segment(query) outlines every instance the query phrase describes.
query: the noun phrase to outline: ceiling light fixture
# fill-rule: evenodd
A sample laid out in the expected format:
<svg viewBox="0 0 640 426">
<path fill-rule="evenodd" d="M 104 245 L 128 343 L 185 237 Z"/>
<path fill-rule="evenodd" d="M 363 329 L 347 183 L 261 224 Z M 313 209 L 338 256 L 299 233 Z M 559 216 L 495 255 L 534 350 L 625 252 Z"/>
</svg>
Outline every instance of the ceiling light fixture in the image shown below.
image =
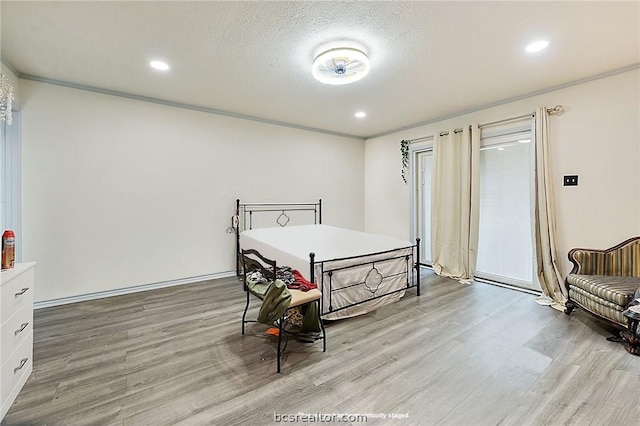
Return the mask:
<svg viewBox="0 0 640 426">
<path fill-rule="evenodd" d="M 164 71 L 165 71 L 169 70 L 169 66 L 167 63 L 160 61 L 151 61 L 150 64 L 151 67 L 157 70 Z"/>
<path fill-rule="evenodd" d="M 336 85 L 342 85 L 355 82 L 365 77 L 368 73 L 370 69 L 369 59 L 365 53 L 357 49 L 351 48 L 334 48 L 326 51 L 317 56 L 313 62 L 312 69 L 313 76 L 319 81 L 325 84 Z"/>
<path fill-rule="evenodd" d="M 366 117 L 366 112 L 359 111 L 354 114 L 356 118 L 362 118 Z"/>
<path fill-rule="evenodd" d="M 530 53 L 534 53 L 542 50 L 549 46 L 549 42 L 546 40 L 540 40 L 531 43 L 525 48 L 526 52 Z"/>
</svg>

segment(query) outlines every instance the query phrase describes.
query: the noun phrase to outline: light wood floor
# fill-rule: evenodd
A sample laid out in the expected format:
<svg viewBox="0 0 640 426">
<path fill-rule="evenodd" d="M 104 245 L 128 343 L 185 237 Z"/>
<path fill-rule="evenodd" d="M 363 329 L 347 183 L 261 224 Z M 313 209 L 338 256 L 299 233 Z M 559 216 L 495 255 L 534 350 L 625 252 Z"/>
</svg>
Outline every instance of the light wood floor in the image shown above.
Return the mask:
<svg viewBox="0 0 640 426">
<path fill-rule="evenodd" d="M 328 353 L 322 353 L 320 341 L 311 346 L 291 342 L 281 375 L 275 373 L 275 344 L 261 325 L 251 324 L 249 336 L 239 334 L 244 297 L 239 282 L 230 278 L 39 310 L 35 312 L 34 372 L 6 416 L 2 425 L 260 425 L 274 423 L 274 415 L 305 413 L 385 413 L 408 414 L 408 419 L 383 421 L 370 418 L 367 424 L 425 425 L 640 425 L 640 358 L 627 354 L 620 344 L 608 342 L 609 330 L 579 310 L 570 316 L 534 303 L 534 296 L 484 284 L 464 285 L 432 275 L 424 279 L 422 297 L 415 297 L 415 289 L 400 302 L 360 317 L 328 324 Z"/>
</svg>

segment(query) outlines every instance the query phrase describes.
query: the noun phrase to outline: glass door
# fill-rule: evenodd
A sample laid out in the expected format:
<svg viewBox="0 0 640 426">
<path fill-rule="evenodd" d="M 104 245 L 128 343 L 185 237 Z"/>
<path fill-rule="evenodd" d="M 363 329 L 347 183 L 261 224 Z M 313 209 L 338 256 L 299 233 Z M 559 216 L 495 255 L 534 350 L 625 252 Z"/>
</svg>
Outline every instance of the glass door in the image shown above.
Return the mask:
<svg viewBox="0 0 640 426">
<path fill-rule="evenodd" d="M 421 255 L 420 263 L 432 266 L 431 249 L 431 198 L 432 166 L 433 162 L 432 149 L 417 152 L 415 159 L 415 175 L 415 195 L 417 210 L 416 222 L 417 228 L 416 234 L 420 237 L 421 241 L 420 245 Z"/>
<path fill-rule="evenodd" d="M 535 290 L 540 290 L 534 271 L 533 218 L 532 214 L 533 198 L 533 158 L 531 132 L 527 131 L 483 138 L 481 143 L 480 160 L 480 197 L 479 241 L 476 273 L 477 277 Z"/>
</svg>

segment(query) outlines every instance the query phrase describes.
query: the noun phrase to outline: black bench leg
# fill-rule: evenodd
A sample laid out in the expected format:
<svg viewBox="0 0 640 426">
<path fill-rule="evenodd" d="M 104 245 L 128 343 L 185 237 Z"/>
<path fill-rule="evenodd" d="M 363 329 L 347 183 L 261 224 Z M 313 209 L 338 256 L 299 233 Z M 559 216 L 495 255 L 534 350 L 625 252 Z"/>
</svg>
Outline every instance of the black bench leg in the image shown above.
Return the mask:
<svg viewBox="0 0 640 426">
<path fill-rule="evenodd" d="M 317 301 L 318 306 L 317 309 L 318 319 L 321 329 L 322 333 L 323 347 L 323 352 L 326 352 L 326 348 L 327 342 L 326 344 L 327 337 L 322 318 L 321 317 L 321 311 L 319 301 Z"/>
<path fill-rule="evenodd" d="M 277 350 L 277 373 L 280 373 L 281 369 L 281 345 L 283 330 L 283 326 L 285 318 L 285 314 L 283 314 L 279 321 L 278 345 Z"/>
<path fill-rule="evenodd" d="M 246 291 L 246 298 L 247 298 L 245 307 L 242 318 L 242 335 L 246 334 L 245 333 L 245 330 L 246 316 L 248 309 L 250 301 L 250 296 L 248 291 Z"/>
</svg>

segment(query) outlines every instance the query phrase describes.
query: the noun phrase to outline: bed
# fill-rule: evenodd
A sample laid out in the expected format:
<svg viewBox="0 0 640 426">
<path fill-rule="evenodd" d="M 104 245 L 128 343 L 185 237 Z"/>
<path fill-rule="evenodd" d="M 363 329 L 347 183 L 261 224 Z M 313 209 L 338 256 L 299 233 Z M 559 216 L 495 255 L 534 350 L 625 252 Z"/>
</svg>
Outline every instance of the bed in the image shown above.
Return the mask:
<svg viewBox="0 0 640 426">
<path fill-rule="evenodd" d="M 322 224 L 322 200 L 310 203 L 242 203 L 236 199 L 236 214 L 233 220 L 236 233 L 236 253 L 238 259 L 242 249 L 255 249 L 264 256 L 277 260 L 279 265 L 286 265 L 301 272 L 310 281 L 316 283 L 323 294 L 320 305 L 322 319 L 329 320 L 351 317 L 367 313 L 400 299 L 409 288 L 416 287 L 416 294 L 420 296 L 419 243 L 419 238 L 414 245 L 409 241 Z M 307 223 L 302 223 L 304 214 L 308 214 Z M 238 262 L 237 273 L 241 276 L 241 268 Z M 268 219 L 258 220 L 258 216 L 264 216 Z"/>
</svg>

